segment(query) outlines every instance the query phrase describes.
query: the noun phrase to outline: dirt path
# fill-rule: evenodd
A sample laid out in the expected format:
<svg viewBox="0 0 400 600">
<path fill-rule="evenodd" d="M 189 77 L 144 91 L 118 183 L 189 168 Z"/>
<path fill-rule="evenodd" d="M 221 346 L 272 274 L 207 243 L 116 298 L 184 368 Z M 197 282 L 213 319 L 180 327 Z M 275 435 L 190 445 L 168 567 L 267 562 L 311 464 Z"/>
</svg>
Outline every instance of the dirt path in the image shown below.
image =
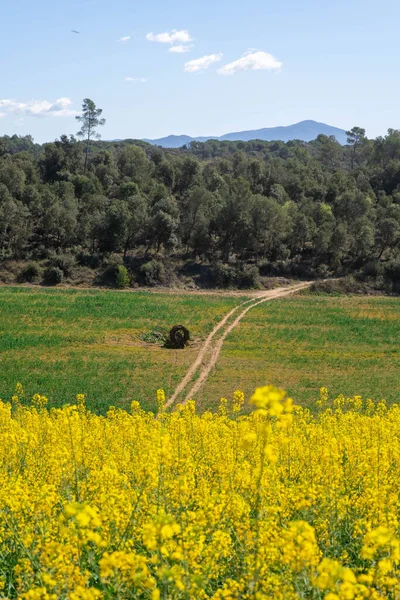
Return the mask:
<svg viewBox="0 0 400 600">
<path fill-rule="evenodd" d="M 265 291 L 255 291 L 213 288 L 207 289 L 198 288 L 164 287 L 160 286 L 152 287 L 124 288 L 125 289 L 112 288 L 104 286 L 93 286 L 75 285 L 62 283 L 56 286 L 48 286 L 32 283 L 20 283 L 14 282 L 6 283 L 0 282 L 0 288 L 23 288 L 33 290 L 67 291 L 96 292 L 128 293 L 135 294 L 144 292 L 154 294 L 179 295 L 189 295 L 231 297 L 237 296 L 242 298 L 251 296 L 253 297 L 263 295 Z"/>
<path fill-rule="evenodd" d="M 166 408 L 171 407 L 182 393 L 185 403 L 195 395 L 199 391 L 206 381 L 212 369 L 215 365 L 217 361 L 225 339 L 247 313 L 251 309 L 256 306 L 267 301 L 287 296 L 310 286 L 312 282 L 305 282 L 284 288 L 270 290 L 266 292 L 258 293 L 251 299 L 239 304 L 226 315 L 214 328 L 207 338 L 194 362 L 183 379 L 177 387 L 174 393 L 168 400 L 166 404 Z M 231 317 L 240 310 L 239 313 L 233 321 L 229 323 Z M 197 380 L 193 379 L 200 368 L 200 372 Z M 221 336 L 216 335 L 223 329 Z"/>
</svg>

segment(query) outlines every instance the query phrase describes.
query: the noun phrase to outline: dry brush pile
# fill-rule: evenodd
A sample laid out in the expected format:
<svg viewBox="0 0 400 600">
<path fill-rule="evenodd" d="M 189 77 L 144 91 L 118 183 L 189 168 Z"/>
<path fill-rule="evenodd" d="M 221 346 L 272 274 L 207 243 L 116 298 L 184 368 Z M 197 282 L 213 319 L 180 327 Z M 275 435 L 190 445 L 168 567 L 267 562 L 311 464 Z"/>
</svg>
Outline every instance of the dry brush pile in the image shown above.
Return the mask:
<svg viewBox="0 0 400 600">
<path fill-rule="evenodd" d="M 164 392 L 158 391 L 159 415 L 142 411 L 138 403 L 133 401 L 130 414 L 112 407 L 104 418 L 87 412 L 83 395 L 72 406 L 47 410 L 45 397 L 35 396 L 29 407 L 24 401 L 21 385 L 10 403 L 0 403 L 0 598 L 89 600 L 114 598 L 173 599 L 317 599 L 400 598 L 399 490 L 400 486 L 400 407 L 340 396 L 331 404 L 324 388 L 314 414 L 295 406 L 285 393 L 270 386 L 258 389 L 251 400 L 255 411 L 243 416 L 244 394 L 236 392 L 232 403 L 222 398 L 218 414 L 197 414 L 192 401 L 172 413 L 164 412 Z"/>
</svg>

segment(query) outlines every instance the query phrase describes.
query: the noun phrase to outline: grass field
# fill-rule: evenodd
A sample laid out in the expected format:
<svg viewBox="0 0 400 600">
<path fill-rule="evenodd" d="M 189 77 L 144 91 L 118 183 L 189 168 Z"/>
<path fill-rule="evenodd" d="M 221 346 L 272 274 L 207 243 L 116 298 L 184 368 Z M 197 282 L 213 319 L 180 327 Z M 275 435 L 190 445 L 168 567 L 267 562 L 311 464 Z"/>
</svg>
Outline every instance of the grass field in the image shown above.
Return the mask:
<svg viewBox="0 0 400 600">
<path fill-rule="evenodd" d="M 154 408 L 156 388 L 164 387 L 168 395 L 172 392 L 198 354 L 201 342 L 213 327 L 241 298 L 237 296 L 199 295 L 139 292 L 54 290 L 17 288 L 0 288 L 0 397 L 9 399 L 18 381 L 22 381 L 28 397 L 37 392 L 48 396 L 52 406 L 72 402 L 77 393 L 86 393 L 88 407 L 103 412 L 111 405 L 127 408 L 132 399 L 139 400 L 144 408 Z M 229 396 L 236 389 L 243 389 L 248 397 L 256 386 L 271 382 L 284 388 L 301 404 L 310 404 L 317 398 L 320 386 L 327 386 L 332 394 L 361 394 L 375 399 L 385 397 L 389 402 L 400 401 L 400 299 L 384 297 L 338 297 L 299 295 L 265 303 L 249 311 L 237 328 L 227 337 L 215 369 L 196 399 L 201 407 L 216 407 L 221 395 Z M 142 342 L 141 335 L 159 328 L 166 329 L 180 323 L 188 326 L 195 341 L 184 351 L 170 350 Z"/>
<path fill-rule="evenodd" d="M 176 386 L 197 354 L 200 342 L 212 328 L 240 299 L 213 295 L 199 295 L 193 296 L 162 293 L 58 290 L 23 288 L 0 288 L 0 398 L 10 398 L 18 381 L 23 383 L 28 397 L 38 392 L 48 396 L 52 406 L 73 403 L 76 393 L 86 393 L 88 408 L 104 411 L 111 405 L 127 408 L 132 399 L 140 400 L 144 408 L 154 408 L 156 388 L 164 387 L 167 393 Z M 147 344 L 141 340 L 141 334 L 160 328 L 167 330 L 174 325 L 182 323 L 189 328 L 194 342 L 186 351 L 169 350 L 156 345 Z"/>
<path fill-rule="evenodd" d="M 318 396 L 320 386 L 326 386 L 333 395 L 343 394 L 348 395 L 358 394 L 375 399 L 385 398 L 389 402 L 400 402 L 400 299 L 385 297 L 334 297 L 303 294 L 262 304 L 249 312 L 238 327 L 227 337 L 215 370 L 203 390 L 200 403 L 204 407 L 215 406 L 215 400 L 221 393 L 228 395 L 238 388 L 244 390 L 247 396 L 252 392 L 255 386 L 270 383 L 281 386 L 294 396 L 296 401 L 304 405 L 311 404 Z"/>
</svg>

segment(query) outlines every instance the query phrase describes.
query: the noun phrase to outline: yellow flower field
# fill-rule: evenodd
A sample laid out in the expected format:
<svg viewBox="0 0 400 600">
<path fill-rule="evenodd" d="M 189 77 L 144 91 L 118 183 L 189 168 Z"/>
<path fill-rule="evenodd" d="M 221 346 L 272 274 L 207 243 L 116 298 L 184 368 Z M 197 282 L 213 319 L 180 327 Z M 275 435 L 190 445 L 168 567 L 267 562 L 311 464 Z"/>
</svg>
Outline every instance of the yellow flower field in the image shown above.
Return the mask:
<svg viewBox="0 0 400 600">
<path fill-rule="evenodd" d="M 258 389 L 252 398 L 253 414 L 242 417 L 243 394 L 237 391 L 231 400 L 222 399 L 218 414 L 197 414 L 192 402 L 170 414 L 163 411 L 165 398 L 161 389 L 157 395 L 159 415 L 144 412 L 134 401 L 130 413 L 111 408 L 105 418 L 87 412 L 83 395 L 77 397 L 76 405 L 47 410 L 45 397 L 35 396 L 31 404 L 24 401 L 22 386 L 18 386 L 11 403 L 0 403 L 0 597 L 41 600 L 144 599 L 323 599 L 400 598 L 400 406 L 341 396 L 331 403 L 324 388 L 314 413 L 294 406 L 285 393 L 270 386 Z"/>
</svg>

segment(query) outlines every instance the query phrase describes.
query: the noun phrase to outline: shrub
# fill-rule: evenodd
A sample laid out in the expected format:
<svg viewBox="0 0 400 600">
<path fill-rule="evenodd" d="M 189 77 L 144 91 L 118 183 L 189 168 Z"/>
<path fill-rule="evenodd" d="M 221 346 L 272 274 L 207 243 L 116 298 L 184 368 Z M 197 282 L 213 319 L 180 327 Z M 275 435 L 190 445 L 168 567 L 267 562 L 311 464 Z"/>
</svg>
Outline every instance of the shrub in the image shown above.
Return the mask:
<svg viewBox="0 0 400 600">
<path fill-rule="evenodd" d="M 167 339 L 167 334 L 164 332 L 157 329 L 153 330 L 144 332 L 139 336 L 141 340 L 147 343 L 154 344 L 165 344 L 165 343 Z"/>
<path fill-rule="evenodd" d="M 101 279 L 104 284 L 121 289 L 128 287 L 130 282 L 130 279 L 128 271 L 124 265 L 120 264 L 109 264 L 106 268 L 102 274 Z"/>
<path fill-rule="evenodd" d="M 236 276 L 235 269 L 229 265 L 221 262 L 217 262 L 210 267 L 210 280 L 216 287 L 221 288 L 225 288 L 234 286 L 236 282 Z"/>
<path fill-rule="evenodd" d="M 41 260 L 48 259 L 50 253 L 48 248 L 46 248 L 44 244 L 39 244 L 39 245 L 33 248 L 30 254 L 30 258 L 33 260 Z"/>
<path fill-rule="evenodd" d="M 234 267 L 222 262 L 218 262 L 210 267 L 210 280 L 215 287 L 221 288 L 238 287 L 243 289 L 260 288 L 260 275 L 258 267 L 254 265 L 244 265 Z"/>
<path fill-rule="evenodd" d="M 375 280 L 376 279 L 382 276 L 383 272 L 383 268 L 381 263 L 377 260 L 371 260 L 366 263 L 357 277 L 359 279 L 363 281 L 371 279 Z"/>
<path fill-rule="evenodd" d="M 128 287 L 130 283 L 130 279 L 128 271 L 124 265 L 117 265 L 116 280 L 116 287 L 122 289 Z"/>
<path fill-rule="evenodd" d="M 328 277 L 331 273 L 329 268 L 327 264 L 322 263 L 317 266 L 315 270 L 315 276 L 318 278 L 324 279 Z"/>
<path fill-rule="evenodd" d="M 348 276 L 340 279 L 334 279 L 323 281 L 317 281 L 312 284 L 310 288 L 310 292 L 320 294 L 318 293 L 333 295 L 337 295 L 346 294 L 350 295 L 355 294 L 367 294 L 372 291 L 366 284 L 358 281 L 351 276 Z"/>
<path fill-rule="evenodd" d="M 69 277 L 72 275 L 73 271 L 76 266 L 76 261 L 74 256 L 66 254 L 67 255 L 56 255 L 49 260 L 49 267 L 55 267 L 60 269 L 65 277 Z"/>
<path fill-rule="evenodd" d="M 156 259 L 152 259 L 152 260 L 148 262 L 143 264 L 140 268 L 139 272 L 139 276 L 143 284 L 150 287 L 158 285 L 164 285 L 167 281 L 166 269 L 162 261 Z"/>
<path fill-rule="evenodd" d="M 260 274 L 263 276 L 274 276 L 291 277 L 291 262 L 288 260 L 278 260 L 273 262 L 266 260 L 261 260 L 258 266 Z"/>
<path fill-rule="evenodd" d="M 263 259 L 258 263 L 258 267 L 260 275 L 265 276 L 269 276 L 271 275 L 271 271 L 272 269 L 270 261 L 267 260 L 267 259 Z"/>
<path fill-rule="evenodd" d="M 386 281 L 390 284 L 393 292 L 400 295 L 400 260 L 396 261 L 393 261 L 387 265 L 386 264 L 385 271 L 385 277 Z"/>
<path fill-rule="evenodd" d="M 239 269 L 237 270 L 236 277 L 236 282 L 239 288 L 246 289 L 252 289 L 260 287 L 260 276 L 259 269 L 254 265 L 244 265 Z"/>
<path fill-rule="evenodd" d="M 18 280 L 21 282 L 31 282 L 38 278 L 40 274 L 40 270 L 37 264 L 33 263 L 29 264 L 23 268 L 19 275 Z"/>
<path fill-rule="evenodd" d="M 46 285 L 56 285 L 62 282 L 63 278 L 63 271 L 58 267 L 49 267 L 44 271 L 43 280 Z"/>
<path fill-rule="evenodd" d="M 99 268 L 102 262 L 102 258 L 100 254 L 95 253 L 91 254 L 82 251 L 77 254 L 76 259 L 77 263 L 81 266 L 88 267 L 92 269 L 96 269 Z"/>
</svg>

